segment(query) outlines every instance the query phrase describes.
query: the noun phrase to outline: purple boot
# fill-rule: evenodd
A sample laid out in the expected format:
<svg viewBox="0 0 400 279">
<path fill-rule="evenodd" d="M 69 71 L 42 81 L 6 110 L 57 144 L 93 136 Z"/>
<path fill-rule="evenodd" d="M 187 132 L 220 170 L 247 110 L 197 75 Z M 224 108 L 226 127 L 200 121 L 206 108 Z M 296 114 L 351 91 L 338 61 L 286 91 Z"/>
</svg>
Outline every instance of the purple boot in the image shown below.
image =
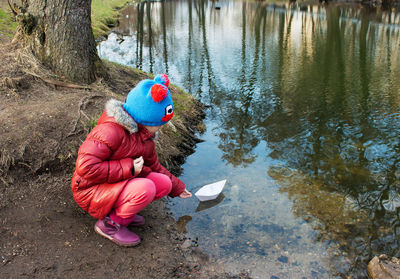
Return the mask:
<svg viewBox="0 0 400 279">
<path fill-rule="evenodd" d="M 122 226 L 130 226 L 137 227 L 141 226 L 145 224 L 145 218 L 137 214 L 134 215 L 134 216 L 127 218 L 122 218 L 116 215 L 115 212 L 116 211 L 114 211 L 110 213 L 109 217 L 115 222 L 121 225 Z"/>
<path fill-rule="evenodd" d="M 145 218 L 143 216 L 136 214 L 133 220 L 129 225 L 132 226 L 137 227 L 141 226 L 145 224 Z"/>
<path fill-rule="evenodd" d="M 140 237 L 125 227 L 111 220 L 111 218 L 107 217 L 103 220 L 98 220 L 96 223 L 94 228 L 97 233 L 109 239 L 113 242 L 121 246 L 137 246 L 140 242 Z"/>
</svg>

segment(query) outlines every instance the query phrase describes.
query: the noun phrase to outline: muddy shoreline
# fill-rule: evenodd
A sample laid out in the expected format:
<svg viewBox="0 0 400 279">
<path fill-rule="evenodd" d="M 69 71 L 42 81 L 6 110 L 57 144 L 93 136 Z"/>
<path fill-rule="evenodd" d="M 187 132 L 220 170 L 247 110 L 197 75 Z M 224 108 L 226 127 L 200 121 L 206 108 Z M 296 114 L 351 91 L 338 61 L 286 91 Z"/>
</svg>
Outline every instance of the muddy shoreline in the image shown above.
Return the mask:
<svg viewBox="0 0 400 279">
<path fill-rule="evenodd" d="M 20 59 L 28 54 L 19 46 L 8 43 L 0 45 L 1 57 L 3 62 L 0 66 L 0 114 L 4 124 L 0 128 L 0 207 L 2 240 L 0 246 L 1 267 L 0 272 L 1 278 L 109 278 L 117 276 L 123 278 L 249 278 L 246 274 L 231 275 L 227 273 L 197 247 L 183 245 L 186 236 L 177 230 L 175 221 L 166 207 L 166 200 L 157 201 L 141 212 L 146 219 L 146 226 L 133 229 L 144 240 L 138 247 L 122 248 L 96 234 L 93 229 L 95 220 L 75 204 L 70 188 L 70 181 L 73 171 L 77 150 L 103 110 L 105 102 L 111 98 L 122 99 L 139 80 L 150 77 L 148 73 L 107 62 L 110 79 L 97 81 L 86 89 L 78 89 L 55 86 L 36 76 L 26 73 L 36 69 L 29 59 Z M 188 154 L 192 153 L 198 140 L 195 134 L 201 131 L 204 114 L 200 103 L 173 85 L 171 90 L 176 102 L 183 104 L 172 124 L 164 128 L 159 139 L 163 146 L 157 145 L 160 161 L 174 173 L 179 175 L 181 165 Z"/>
</svg>

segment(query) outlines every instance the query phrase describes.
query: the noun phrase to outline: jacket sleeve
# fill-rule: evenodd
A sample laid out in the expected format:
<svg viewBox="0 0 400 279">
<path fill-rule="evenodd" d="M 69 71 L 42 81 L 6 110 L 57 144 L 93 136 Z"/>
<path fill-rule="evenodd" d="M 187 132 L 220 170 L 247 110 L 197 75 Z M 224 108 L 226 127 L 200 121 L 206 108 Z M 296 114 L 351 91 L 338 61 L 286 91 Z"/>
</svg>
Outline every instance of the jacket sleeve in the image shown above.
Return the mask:
<svg viewBox="0 0 400 279">
<path fill-rule="evenodd" d="M 113 131 L 104 127 L 100 127 L 96 129 L 99 126 L 95 127 L 81 146 L 78 152 L 78 157 L 76 163 L 76 170 L 77 174 L 90 181 L 95 184 L 108 183 L 113 183 L 133 177 L 131 171 L 133 167 L 133 158 L 124 158 L 120 160 L 109 160 L 113 153 L 113 147 L 120 145 L 122 140 L 117 131 Z"/>
<path fill-rule="evenodd" d="M 184 191 L 186 187 L 184 183 L 180 179 L 176 177 L 172 174 L 163 166 L 159 163 L 157 154 L 156 153 L 155 148 L 153 143 L 153 148 L 151 156 L 149 156 L 148 160 L 144 163 L 150 167 L 152 171 L 159 173 L 165 174 L 166 175 L 171 179 L 172 183 L 172 189 L 169 195 L 169 196 L 174 197 L 178 196 Z"/>
</svg>

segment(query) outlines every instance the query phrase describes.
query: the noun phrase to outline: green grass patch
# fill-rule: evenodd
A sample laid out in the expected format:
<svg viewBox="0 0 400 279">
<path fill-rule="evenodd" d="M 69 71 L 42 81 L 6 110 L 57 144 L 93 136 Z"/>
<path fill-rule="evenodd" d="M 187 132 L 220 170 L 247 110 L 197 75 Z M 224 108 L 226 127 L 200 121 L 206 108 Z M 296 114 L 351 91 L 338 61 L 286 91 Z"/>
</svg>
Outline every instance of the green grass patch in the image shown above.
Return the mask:
<svg viewBox="0 0 400 279">
<path fill-rule="evenodd" d="M 14 20 L 13 16 L 12 16 L 11 12 L 7 12 L 1 9 L 0 10 L 0 35 L 4 35 L 11 38 L 14 34 L 16 30 L 17 26 L 17 24 Z"/>
<path fill-rule="evenodd" d="M 191 108 L 189 107 L 192 106 L 193 102 L 193 97 L 184 91 L 180 89 L 181 91 L 182 92 L 178 92 L 176 91 L 171 93 L 174 103 L 174 107 L 175 111 L 178 115 L 184 111 Z"/>
<path fill-rule="evenodd" d="M 91 12 L 92 26 L 93 32 L 95 38 L 106 36 L 110 31 L 110 30 L 117 22 L 120 14 L 119 14 L 118 10 L 125 6 L 130 1 L 126 0 L 92 0 Z"/>
<path fill-rule="evenodd" d="M 118 10 L 125 6 L 129 2 L 133 2 L 128 0 L 92 0 L 91 15 L 92 23 L 92 27 L 95 38 L 106 36 L 110 32 L 111 28 L 117 24 L 120 15 Z M 0 35 L 5 35 L 11 38 L 15 33 L 17 26 L 12 14 L 7 10 L 0 9 Z"/>
</svg>

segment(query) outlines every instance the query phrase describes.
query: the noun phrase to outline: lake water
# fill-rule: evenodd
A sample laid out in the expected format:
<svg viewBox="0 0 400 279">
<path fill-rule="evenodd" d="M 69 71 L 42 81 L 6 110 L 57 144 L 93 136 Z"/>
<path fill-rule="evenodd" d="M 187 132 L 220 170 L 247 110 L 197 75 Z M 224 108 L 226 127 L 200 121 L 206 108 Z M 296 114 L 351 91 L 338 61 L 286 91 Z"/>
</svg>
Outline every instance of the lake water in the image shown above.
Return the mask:
<svg viewBox="0 0 400 279">
<path fill-rule="evenodd" d="M 394 8 L 364 7 L 353 4 L 299 4 L 286 2 L 198 1 L 179 1 L 148 2 L 129 7 L 123 11 L 119 28 L 98 46 L 100 57 L 154 73 L 167 73 L 172 81 L 207 105 L 206 132 L 199 136 L 205 141 L 197 145 L 196 152 L 187 158 L 181 178 L 192 192 L 209 183 L 227 178 L 227 182 L 222 195 L 214 202 L 199 202 L 196 198 L 171 200 L 170 205 L 179 229 L 185 231 L 192 241 L 229 271 L 247 270 L 255 278 L 366 278 L 366 264 L 375 255 L 383 253 L 400 257 L 400 13 Z"/>
</svg>

